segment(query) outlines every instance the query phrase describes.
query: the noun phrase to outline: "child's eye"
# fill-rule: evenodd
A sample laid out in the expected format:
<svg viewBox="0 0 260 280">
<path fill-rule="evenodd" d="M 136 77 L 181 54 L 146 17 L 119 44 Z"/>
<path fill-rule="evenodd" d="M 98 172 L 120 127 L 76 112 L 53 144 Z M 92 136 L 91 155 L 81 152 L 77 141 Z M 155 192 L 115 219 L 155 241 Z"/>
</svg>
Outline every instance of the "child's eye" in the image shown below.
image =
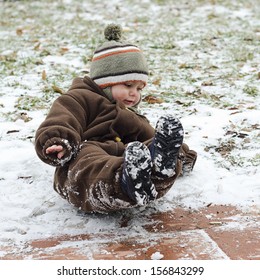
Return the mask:
<svg viewBox="0 0 260 280">
<path fill-rule="evenodd" d="M 131 87 L 133 85 L 128 83 L 124 85 L 127 87 Z"/>
</svg>

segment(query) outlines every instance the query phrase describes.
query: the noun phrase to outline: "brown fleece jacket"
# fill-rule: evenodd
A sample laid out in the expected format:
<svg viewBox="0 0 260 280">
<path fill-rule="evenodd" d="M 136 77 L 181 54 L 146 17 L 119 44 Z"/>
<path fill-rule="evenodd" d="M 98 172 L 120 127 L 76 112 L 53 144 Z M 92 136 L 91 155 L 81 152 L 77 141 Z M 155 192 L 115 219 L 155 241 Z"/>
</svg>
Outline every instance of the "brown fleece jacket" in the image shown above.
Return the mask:
<svg viewBox="0 0 260 280">
<path fill-rule="evenodd" d="M 54 188 L 61 196 L 80 209 L 87 212 L 108 212 L 136 206 L 120 189 L 120 179 L 125 145 L 133 141 L 139 141 L 149 145 L 154 135 L 154 129 L 145 117 L 130 110 L 121 102 L 111 102 L 102 90 L 88 77 L 74 79 L 71 87 L 67 93 L 59 97 L 53 104 L 46 118 L 37 130 L 35 140 L 35 146 L 37 154 L 42 161 L 56 167 L 54 182 Z M 175 176 L 166 180 L 153 180 L 160 197 L 167 192 L 182 170 L 182 161 L 179 159 Z M 55 154 L 46 154 L 46 148 L 54 144 L 62 145 L 66 152 L 62 159 L 58 159 Z M 190 149 L 182 149 L 182 158 L 188 153 L 194 163 L 196 159 L 196 152 L 190 156 Z"/>
</svg>

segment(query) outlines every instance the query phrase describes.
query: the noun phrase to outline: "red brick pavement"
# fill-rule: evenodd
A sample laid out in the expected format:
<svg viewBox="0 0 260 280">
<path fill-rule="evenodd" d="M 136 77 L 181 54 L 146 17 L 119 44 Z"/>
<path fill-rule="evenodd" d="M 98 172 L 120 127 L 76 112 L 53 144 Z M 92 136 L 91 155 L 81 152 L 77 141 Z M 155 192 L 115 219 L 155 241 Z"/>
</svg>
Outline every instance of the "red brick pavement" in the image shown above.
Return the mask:
<svg viewBox="0 0 260 280">
<path fill-rule="evenodd" d="M 260 221 L 259 210 L 242 211 L 232 206 L 215 206 L 211 205 L 199 210 L 192 210 L 176 209 L 173 211 L 156 213 L 150 215 L 148 223 L 144 222 L 141 231 L 127 236 L 127 229 L 128 225 L 134 217 L 125 217 L 120 221 L 121 227 L 126 229 L 126 231 L 121 232 L 116 231 L 111 233 L 101 234 L 84 234 L 72 236 L 68 235 L 64 235 L 56 236 L 50 239 L 31 240 L 30 242 L 26 242 L 17 248 L 2 245 L 0 248 L 0 259 L 4 260 L 13 259 L 64 260 L 64 259 L 73 260 L 141 260 L 158 259 L 158 257 L 164 260 L 217 260 L 221 259 L 246 260 L 260 260 Z"/>
</svg>

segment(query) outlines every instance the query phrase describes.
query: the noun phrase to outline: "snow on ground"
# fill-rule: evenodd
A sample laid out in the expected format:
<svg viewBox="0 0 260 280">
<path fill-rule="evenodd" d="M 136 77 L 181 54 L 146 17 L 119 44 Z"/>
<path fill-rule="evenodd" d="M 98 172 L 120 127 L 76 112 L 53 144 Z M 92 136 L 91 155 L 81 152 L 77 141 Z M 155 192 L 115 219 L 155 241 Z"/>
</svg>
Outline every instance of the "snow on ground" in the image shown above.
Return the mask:
<svg viewBox="0 0 260 280">
<path fill-rule="evenodd" d="M 198 159 L 193 174 L 180 178 L 166 196 L 145 209 L 142 208 L 126 211 L 135 215 L 135 220 L 127 229 L 128 235 L 141 231 L 142 217 L 143 213 L 172 210 L 177 207 L 188 207 L 195 209 L 211 204 L 231 204 L 246 210 L 249 206 L 259 211 L 260 200 L 259 85 L 260 32 L 259 1 L 176 1 L 140 1 L 110 1 L 108 5 L 102 1 L 88 1 L 84 4 L 79 1 L 46 1 L 0 2 L 1 17 L 0 36 L 0 78 L 0 243 L 6 244 L 22 242 L 34 238 L 41 238 L 63 234 L 92 233 L 120 230 L 118 219 L 125 213 L 117 213 L 110 215 L 83 215 L 56 194 L 52 188 L 53 168 L 42 163 L 35 154 L 33 143 L 34 133 L 60 90 L 66 90 L 75 76 L 82 75 L 82 69 L 88 69 L 92 52 L 102 37 L 102 31 L 107 23 L 111 23 L 111 16 L 124 27 L 126 37 L 135 42 L 144 49 L 151 69 L 150 86 L 144 91 L 144 97 L 151 94 L 163 103 L 150 104 L 144 101 L 141 108 L 153 125 L 160 115 L 170 113 L 180 117 L 185 129 L 185 141 L 190 147 L 198 152 Z"/>
</svg>

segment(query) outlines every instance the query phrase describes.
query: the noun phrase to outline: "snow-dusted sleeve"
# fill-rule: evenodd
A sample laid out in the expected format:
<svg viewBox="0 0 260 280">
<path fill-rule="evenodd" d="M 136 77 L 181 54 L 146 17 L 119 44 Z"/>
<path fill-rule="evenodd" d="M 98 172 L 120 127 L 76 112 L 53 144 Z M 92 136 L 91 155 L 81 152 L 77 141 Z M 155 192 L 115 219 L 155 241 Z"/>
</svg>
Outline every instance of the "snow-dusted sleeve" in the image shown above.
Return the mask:
<svg viewBox="0 0 260 280">
<path fill-rule="evenodd" d="M 37 154 L 41 160 L 48 164 L 56 166 L 61 166 L 72 159 L 77 153 L 81 143 L 82 135 L 86 125 L 87 119 L 87 105 L 82 100 L 84 99 L 78 99 L 68 93 L 59 97 L 53 104 L 48 115 L 36 132 L 35 141 L 35 148 Z M 47 148 L 53 145 L 62 145 L 65 151 L 65 155 L 60 159 L 57 158 L 57 154 L 46 154 L 46 148 Z"/>
</svg>

